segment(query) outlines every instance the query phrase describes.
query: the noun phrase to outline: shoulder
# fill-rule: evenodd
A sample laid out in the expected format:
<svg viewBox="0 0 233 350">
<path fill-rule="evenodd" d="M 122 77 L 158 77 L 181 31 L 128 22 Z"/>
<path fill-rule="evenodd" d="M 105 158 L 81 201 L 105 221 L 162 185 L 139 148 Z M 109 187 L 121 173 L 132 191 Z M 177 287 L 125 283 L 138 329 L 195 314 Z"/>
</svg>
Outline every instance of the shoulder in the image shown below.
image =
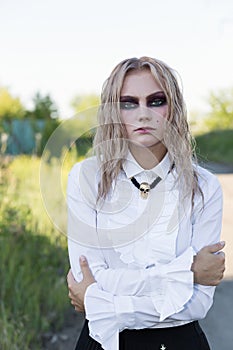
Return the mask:
<svg viewBox="0 0 233 350">
<path fill-rule="evenodd" d="M 199 165 L 197 165 L 196 167 L 195 165 L 196 174 L 197 172 L 198 179 L 200 186 L 204 186 L 213 185 L 217 187 L 220 187 L 220 184 L 218 179 L 216 175 L 212 173 L 208 170 L 204 168 Z"/>
<path fill-rule="evenodd" d="M 98 170 L 97 158 L 94 155 L 93 157 L 87 158 L 84 159 L 74 164 L 71 169 L 69 173 L 69 177 L 73 177 L 74 176 L 78 177 L 80 174 L 85 173 L 89 176 L 89 174 L 90 174 L 90 177 L 93 173 L 97 174 L 96 173 Z M 89 173 L 87 172 L 91 172 Z"/>
<path fill-rule="evenodd" d="M 70 171 L 68 176 L 68 180 L 67 193 L 73 196 L 75 195 L 81 200 L 87 203 L 93 207 L 97 197 L 98 185 L 98 165 L 96 157 L 90 157 L 92 158 L 87 158 L 81 161 L 74 164 Z"/>
<path fill-rule="evenodd" d="M 69 173 L 68 178 L 68 185 L 72 184 L 79 187 L 85 188 L 89 187 L 94 188 L 98 185 L 99 179 L 98 165 L 97 158 L 95 157 L 91 157 L 82 160 L 74 164 Z"/>
<path fill-rule="evenodd" d="M 218 193 L 221 195 L 222 192 L 221 185 L 216 175 L 207 170 L 199 165 L 196 165 L 194 168 L 196 172 L 198 179 L 198 183 L 205 197 L 209 198 L 211 196 L 216 193 Z"/>
</svg>

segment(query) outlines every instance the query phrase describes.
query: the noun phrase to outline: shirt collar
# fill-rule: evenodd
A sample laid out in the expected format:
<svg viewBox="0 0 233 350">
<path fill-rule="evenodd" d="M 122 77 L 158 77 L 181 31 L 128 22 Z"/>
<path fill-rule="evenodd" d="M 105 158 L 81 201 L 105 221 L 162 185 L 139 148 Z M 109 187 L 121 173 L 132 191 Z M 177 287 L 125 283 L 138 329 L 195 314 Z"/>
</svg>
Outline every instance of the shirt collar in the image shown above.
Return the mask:
<svg viewBox="0 0 233 350">
<path fill-rule="evenodd" d="M 127 156 L 122 165 L 123 169 L 126 174 L 127 178 L 130 178 L 144 172 L 145 173 L 154 173 L 155 176 L 158 176 L 162 178 L 163 180 L 168 173 L 171 167 L 171 162 L 169 158 L 168 151 L 166 154 L 159 164 L 158 164 L 154 167 L 152 169 L 146 170 L 140 166 L 136 160 L 131 153 L 132 152 L 128 152 Z"/>
</svg>

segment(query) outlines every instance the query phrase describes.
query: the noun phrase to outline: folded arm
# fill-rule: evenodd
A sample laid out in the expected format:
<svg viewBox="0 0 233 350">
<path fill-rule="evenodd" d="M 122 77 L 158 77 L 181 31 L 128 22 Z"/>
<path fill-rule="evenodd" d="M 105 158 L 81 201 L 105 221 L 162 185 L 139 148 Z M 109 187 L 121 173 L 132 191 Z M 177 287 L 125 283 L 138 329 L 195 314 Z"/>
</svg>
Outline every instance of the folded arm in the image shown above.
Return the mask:
<svg viewBox="0 0 233 350">
<path fill-rule="evenodd" d="M 193 248 L 189 247 L 184 253 L 169 264 L 165 265 L 158 264 L 149 269 L 140 269 L 134 270 L 125 268 L 119 269 L 109 269 L 100 249 L 96 248 L 87 248 L 82 244 L 75 242 L 75 235 L 79 228 L 76 221 L 75 213 L 89 211 L 88 215 L 90 219 L 89 225 L 90 239 L 97 245 L 95 241 L 94 219 L 95 215 L 94 209 L 84 203 L 80 196 L 77 182 L 74 187 L 68 185 L 68 218 L 69 251 L 72 270 L 77 281 L 82 281 L 84 275 L 79 267 L 78 256 L 87 254 L 94 278 L 98 282 L 90 285 L 84 294 L 85 306 L 91 334 L 95 339 L 103 344 L 111 344 L 109 336 L 117 338 L 115 333 L 125 328 L 144 328 L 153 326 L 158 322 L 170 322 L 174 320 L 190 320 L 204 318 L 213 301 L 214 288 L 202 285 L 217 285 L 222 277 L 224 255 L 214 255 L 222 246 L 215 248 L 202 248 L 210 244 L 219 241 L 221 225 L 221 191 L 217 185 L 206 198 L 203 210 L 196 209 L 193 221 L 193 236 L 191 244 Z M 176 305 L 175 292 L 180 277 L 183 290 L 180 294 L 183 298 L 180 303 Z M 193 285 L 192 269 L 194 276 L 194 281 L 199 284 Z M 216 267 L 212 273 L 212 266 Z M 159 295 L 162 287 L 161 299 Z M 70 292 L 74 291 L 71 285 Z M 111 348 L 107 345 L 106 348 Z"/>
<path fill-rule="evenodd" d="M 210 248 L 201 249 L 204 247 L 219 241 L 221 226 L 221 189 L 216 181 L 211 186 L 211 193 L 203 193 L 206 198 L 203 211 L 198 205 L 193 215 L 193 232 L 191 245 L 193 249 L 183 252 L 184 257 L 178 257 L 164 267 L 157 263 L 155 266 L 149 269 L 131 269 L 124 265 L 122 268 L 113 269 L 109 267 L 105 260 L 102 250 L 98 246 L 99 244 L 95 226 L 96 213 L 93 199 L 93 205 L 90 205 L 90 201 L 84 200 L 79 181 L 79 175 L 80 167 L 74 167 L 70 173 L 68 181 L 67 197 L 68 207 L 68 244 L 71 267 L 75 278 L 79 282 L 82 278 L 82 274 L 79 266 L 79 256 L 84 255 L 87 257 L 94 277 L 100 288 L 115 295 L 146 295 L 154 290 L 154 286 L 159 286 L 167 275 L 174 267 L 181 272 L 185 270 L 186 276 L 190 279 L 190 269 L 194 274 L 194 282 L 205 285 L 217 285 L 222 278 L 224 257 L 220 256 L 216 257 L 212 254 L 223 248 L 218 245 Z M 89 191 L 85 189 L 85 195 Z M 199 254 L 198 258 L 194 255 Z"/>
</svg>

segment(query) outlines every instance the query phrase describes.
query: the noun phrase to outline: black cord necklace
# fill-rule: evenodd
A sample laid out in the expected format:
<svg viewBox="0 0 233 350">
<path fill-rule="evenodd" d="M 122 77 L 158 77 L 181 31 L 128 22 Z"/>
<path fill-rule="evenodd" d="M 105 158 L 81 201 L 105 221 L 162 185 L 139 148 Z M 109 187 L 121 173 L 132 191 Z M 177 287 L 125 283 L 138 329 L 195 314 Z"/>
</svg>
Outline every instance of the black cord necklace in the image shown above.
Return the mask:
<svg viewBox="0 0 233 350">
<path fill-rule="evenodd" d="M 162 180 L 159 176 L 150 184 L 146 182 L 142 182 L 140 185 L 139 182 L 133 177 L 130 178 L 130 179 L 135 186 L 140 190 L 141 198 L 143 199 L 147 199 L 150 189 L 152 189 Z"/>
<path fill-rule="evenodd" d="M 159 175 L 154 181 L 150 184 L 146 182 L 142 182 L 141 184 L 133 177 L 130 178 L 131 182 L 140 190 L 140 194 L 142 199 L 147 199 L 149 194 L 150 189 L 151 189 L 155 188 L 162 179 Z M 173 163 L 170 169 L 167 174 L 169 174 L 174 167 L 174 163 Z"/>
</svg>

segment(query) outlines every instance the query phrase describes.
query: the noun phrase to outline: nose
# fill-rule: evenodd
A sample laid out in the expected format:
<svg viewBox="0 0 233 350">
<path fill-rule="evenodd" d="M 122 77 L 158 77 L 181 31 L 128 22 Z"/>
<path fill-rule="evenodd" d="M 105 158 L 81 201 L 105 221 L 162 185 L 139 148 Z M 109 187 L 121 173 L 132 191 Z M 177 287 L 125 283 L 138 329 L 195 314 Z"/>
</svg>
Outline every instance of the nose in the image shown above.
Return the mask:
<svg viewBox="0 0 233 350">
<path fill-rule="evenodd" d="M 137 111 L 138 113 L 138 119 L 140 122 L 145 121 L 150 121 L 151 119 L 151 112 L 148 108 L 141 106 L 140 106 Z"/>
</svg>

